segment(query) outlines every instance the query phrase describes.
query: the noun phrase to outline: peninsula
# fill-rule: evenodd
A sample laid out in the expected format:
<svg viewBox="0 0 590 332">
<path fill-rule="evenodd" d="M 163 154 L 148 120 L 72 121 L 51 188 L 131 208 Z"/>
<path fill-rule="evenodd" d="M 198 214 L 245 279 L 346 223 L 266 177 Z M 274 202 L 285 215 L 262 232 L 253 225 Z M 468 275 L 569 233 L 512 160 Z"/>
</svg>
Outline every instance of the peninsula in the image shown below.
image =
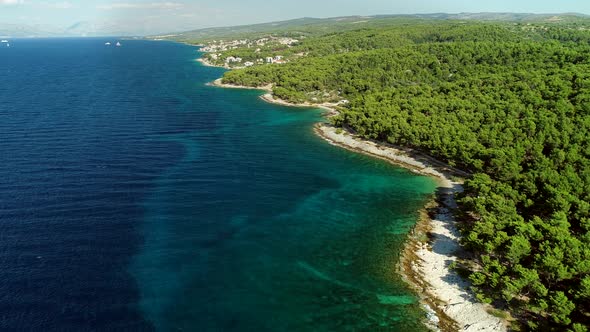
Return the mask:
<svg viewBox="0 0 590 332">
<path fill-rule="evenodd" d="M 441 179 L 437 208 L 430 209 L 431 219 L 421 222 L 410 237 L 401 270 L 439 317 L 430 321 L 443 329 L 503 331 L 509 323 L 514 329 L 587 331 L 590 320 L 590 177 L 589 114 L 590 96 L 590 20 L 582 15 L 487 15 L 392 17 L 351 17 L 317 21 L 307 24 L 274 25 L 245 33 L 236 28 L 234 33 L 184 33 L 174 39 L 204 45 L 203 63 L 230 68 L 217 85 L 266 89 L 266 101 L 311 107 L 321 105 L 330 109 L 329 124 L 318 124 L 316 132 L 336 145 L 380 157 Z"/>
</svg>

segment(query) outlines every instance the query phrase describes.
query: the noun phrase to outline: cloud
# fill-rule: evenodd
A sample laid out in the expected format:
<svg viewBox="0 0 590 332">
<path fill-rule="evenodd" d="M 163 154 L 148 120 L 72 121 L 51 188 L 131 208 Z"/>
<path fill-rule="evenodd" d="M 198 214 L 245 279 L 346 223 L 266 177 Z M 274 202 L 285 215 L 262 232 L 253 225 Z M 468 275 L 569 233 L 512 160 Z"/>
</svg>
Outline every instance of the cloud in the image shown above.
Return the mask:
<svg viewBox="0 0 590 332">
<path fill-rule="evenodd" d="M 23 0 L 0 0 L 0 5 L 13 5 L 22 4 L 23 2 Z"/>
<path fill-rule="evenodd" d="M 105 10 L 128 9 L 158 9 L 160 10 L 165 9 L 177 9 L 181 8 L 185 5 L 181 3 L 169 2 L 154 2 L 152 3 L 116 3 L 101 5 L 99 5 L 95 8 Z"/>
</svg>

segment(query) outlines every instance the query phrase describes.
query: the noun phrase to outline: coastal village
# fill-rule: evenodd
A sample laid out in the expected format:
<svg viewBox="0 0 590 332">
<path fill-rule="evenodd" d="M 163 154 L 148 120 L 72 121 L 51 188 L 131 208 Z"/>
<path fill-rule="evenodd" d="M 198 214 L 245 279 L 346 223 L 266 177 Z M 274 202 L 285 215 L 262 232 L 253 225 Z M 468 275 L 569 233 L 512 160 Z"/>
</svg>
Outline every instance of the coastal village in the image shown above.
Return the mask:
<svg viewBox="0 0 590 332">
<path fill-rule="evenodd" d="M 274 64 L 283 64 L 289 62 L 284 55 L 275 55 L 277 49 L 287 49 L 298 43 L 298 39 L 286 37 L 278 37 L 271 36 L 267 37 L 254 39 L 242 39 L 226 41 L 224 40 L 215 40 L 204 46 L 199 51 L 208 53 L 202 58 L 206 64 L 225 67 L 234 69 L 250 67 L 257 65 Z"/>
</svg>

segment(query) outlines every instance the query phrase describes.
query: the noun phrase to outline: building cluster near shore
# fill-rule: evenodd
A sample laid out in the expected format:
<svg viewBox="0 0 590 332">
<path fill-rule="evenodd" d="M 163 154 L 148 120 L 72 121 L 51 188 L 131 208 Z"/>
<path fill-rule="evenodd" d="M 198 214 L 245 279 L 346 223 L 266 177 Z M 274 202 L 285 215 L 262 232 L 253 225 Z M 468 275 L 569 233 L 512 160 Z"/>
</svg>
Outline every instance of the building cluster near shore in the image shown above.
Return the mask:
<svg viewBox="0 0 590 332">
<path fill-rule="evenodd" d="M 266 37 L 250 40 L 251 39 L 231 40 L 232 41 L 215 40 L 200 49 L 200 51 L 209 53 L 208 56 L 212 62 L 223 65 L 229 68 L 250 67 L 255 65 L 274 64 L 283 64 L 288 62 L 283 55 L 263 56 L 263 52 L 262 47 L 273 45 L 283 45 L 288 47 L 300 41 L 296 39 L 284 37 Z M 246 61 L 241 57 L 233 55 L 228 55 L 229 51 L 246 48 L 255 48 L 254 53 L 260 54 L 260 58 L 252 59 Z"/>
<path fill-rule="evenodd" d="M 265 38 L 251 39 L 253 40 L 248 39 L 232 40 L 228 41 L 220 40 L 214 40 L 206 46 L 201 49 L 202 51 L 207 52 L 223 52 L 240 48 L 244 47 L 248 48 L 252 48 L 256 47 L 256 51 L 259 52 L 260 48 L 258 47 L 263 47 L 271 43 L 276 43 L 281 45 L 290 46 L 299 42 L 299 40 L 291 38 L 285 37 L 263 37 Z"/>
</svg>

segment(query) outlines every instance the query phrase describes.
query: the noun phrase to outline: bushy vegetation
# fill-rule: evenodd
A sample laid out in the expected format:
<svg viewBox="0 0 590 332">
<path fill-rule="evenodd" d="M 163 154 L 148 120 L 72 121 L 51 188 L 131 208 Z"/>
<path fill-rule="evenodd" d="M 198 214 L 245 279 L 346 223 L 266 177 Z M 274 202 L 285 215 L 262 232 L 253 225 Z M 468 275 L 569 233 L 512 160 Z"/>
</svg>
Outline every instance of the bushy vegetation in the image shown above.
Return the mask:
<svg viewBox="0 0 590 332">
<path fill-rule="evenodd" d="M 337 125 L 350 127 L 362 136 L 420 149 L 472 173 L 459 200 L 464 244 L 474 255 L 478 268 L 472 271 L 470 278 L 480 300 L 502 302 L 512 308 L 532 329 L 586 331 L 590 321 L 590 32 L 579 21 L 575 26 L 474 23 L 407 24 L 393 27 L 363 29 L 305 39 L 294 51 L 309 54 L 283 65 L 271 65 L 227 72 L 224 82 L 253 86 L 275 84 L 274 93 L 284 99 L 296 102 L 346 99 L 350 101 L 334 121 Z"/>
</svg>

